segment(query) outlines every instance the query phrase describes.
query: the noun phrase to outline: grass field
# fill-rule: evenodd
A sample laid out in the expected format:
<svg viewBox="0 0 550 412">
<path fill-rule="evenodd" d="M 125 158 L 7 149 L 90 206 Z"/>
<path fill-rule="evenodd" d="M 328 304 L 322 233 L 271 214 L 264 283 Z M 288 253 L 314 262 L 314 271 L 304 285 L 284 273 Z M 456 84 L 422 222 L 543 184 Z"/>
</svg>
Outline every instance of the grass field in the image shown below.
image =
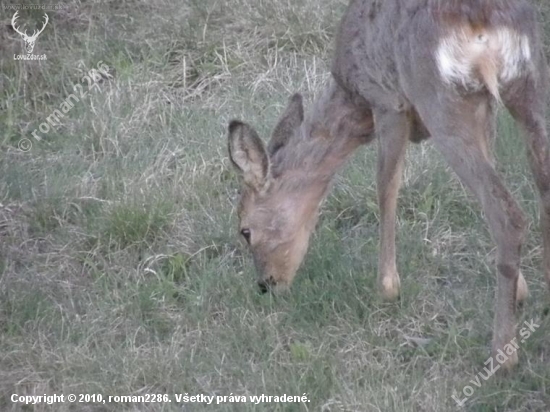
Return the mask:
<svg viewBox="0 0 550 412">
<path fill-rule="evenodd" d="M 291 92 L 301 91 L 309 104 L 327 80 L 334 32 L 347 0 L 192 0 L 114 1 L 66 1 L 64 10 L 49 12 L 50 22 L 38 39 L 33 53 L 48 55 L 45 61 L 17 61 L 11 56 L 22 53 L 22 40 L 9 26 L 14 11 L 0 9 L 0 411 L 354 411 L 439 412 L 460 410 L 452 396 L 462 399 L 465 384 L 476 390 L 461 410 L 476 412 L 548 412 L 550 408 L 550 299 L 541 274 L 541 240 L 534 187 L 525 160 L 523 144 L 509 116 L 501 116 L 496 150 L 500 172 L 530 218 L 530 232 L 523 254 L 522 268 L 532 294 L 518 315 L 519 322 L 534 320 L 541 327 L 520 346 L 520 365 L 511 377 L 494 376 L 478 388 L 471 383 L 489 356 L 495 283 L 495 250 L 477 203 L 467 194 L 429 143 L 410 147 L 399 205 L 398 261 L 402 283 L 402 299 L 396 304 L 383 303 L 377 293 L 378 214 L 374 179 L 376 146 L 361 148 L 340 174 L 327 201 L 305 262 L 289 295 L 275 297 L 257 293 L 250 257 L 236 235 L 235 209 L 239 185 L 226 153 L 226 124 L 234 117 L 251 122 L 266 139 Z M 11 395 L 72 394 L 116 395 L 170 394 L 173 403 L 88 403 L 24 406 L 11 402 Z M 101 61 L 110 68 L 93 92 L 77 103 L 48 133 L 31 134 L 65 101 L 81 78 Z M 261 403 L 176 404 L 174 394 L 196 395 L 307 395 L 308 404 Z M 40 21 L 43 12 L 23 11 L 19 21 Z M 543 18 L 550 22 L 550 6 L 539 0 Z"/>
</svg>

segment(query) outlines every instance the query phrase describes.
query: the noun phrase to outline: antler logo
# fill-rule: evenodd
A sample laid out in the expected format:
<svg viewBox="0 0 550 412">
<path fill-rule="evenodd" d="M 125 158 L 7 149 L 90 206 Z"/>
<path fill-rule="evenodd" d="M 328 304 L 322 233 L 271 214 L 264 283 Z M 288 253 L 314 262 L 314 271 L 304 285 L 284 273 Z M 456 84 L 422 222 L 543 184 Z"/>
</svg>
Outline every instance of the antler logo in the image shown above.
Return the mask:
<svg viewBox="0 0 550 412">
<path fill-rule="evenodd" d="M 42 32 L 46 26 L 49 20 L 47 13 L 44 14 L 45 20 L 41 29 L 39 30 L 35 30 L 31 36 L 27 35 L 26 31 L 22 32 L 17 28 L 16 24 L 16 20 L 19 16 L 18 15 L 18 11 L 16 11 L 11 21 L 13 29 L 22 36 L 25 43 L 25 47 L 26 51 L 30 54 L 34 50 L 35 43 L 38 37 Z"/>
</svg>

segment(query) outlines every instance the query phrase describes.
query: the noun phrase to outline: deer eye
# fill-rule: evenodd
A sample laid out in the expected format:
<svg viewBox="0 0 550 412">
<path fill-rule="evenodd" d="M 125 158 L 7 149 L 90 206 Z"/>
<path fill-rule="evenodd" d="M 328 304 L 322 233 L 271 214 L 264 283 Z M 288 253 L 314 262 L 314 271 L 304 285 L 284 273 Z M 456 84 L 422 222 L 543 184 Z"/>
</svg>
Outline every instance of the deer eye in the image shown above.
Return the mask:
<svg viewBox="0 0 550 412">
<path fill-rule="evenodd" d="M 251 232 L 250 229 L 245 228 L 241 230 L 241 234 L 250 245 Z"/>
</svg>

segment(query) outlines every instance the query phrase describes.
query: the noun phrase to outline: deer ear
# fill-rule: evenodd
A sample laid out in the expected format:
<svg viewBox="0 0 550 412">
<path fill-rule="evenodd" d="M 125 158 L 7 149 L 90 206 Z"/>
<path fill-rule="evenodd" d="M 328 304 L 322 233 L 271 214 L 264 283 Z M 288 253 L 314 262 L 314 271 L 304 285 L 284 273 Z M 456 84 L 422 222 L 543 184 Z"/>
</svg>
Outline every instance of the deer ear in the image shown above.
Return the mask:
<svg viewBox="0 0 550 412">
<path fill-rule="evenodd" d="M 269 159 L 264 144 L 253 128 L 246 124 L 239 121 L 234 120 L 229 125 L 228 146 L 230 159 L 242 176 L 245 183 L 246 184 L 256 190 L 261 190 L 267 182 L 269 173 L 270 165 Z"/>
<path fill-rule="evenodd" d="M 296 93 L 290 99 L 287 107 L 274 130 L 268 146 L 268 152 L 271 157 L 279 150 L 286 145 L 289 140 L 293 135 L 295 130 L 302 124 L 304 117 L 303 99 L 300 94 Z"/>
</svg>

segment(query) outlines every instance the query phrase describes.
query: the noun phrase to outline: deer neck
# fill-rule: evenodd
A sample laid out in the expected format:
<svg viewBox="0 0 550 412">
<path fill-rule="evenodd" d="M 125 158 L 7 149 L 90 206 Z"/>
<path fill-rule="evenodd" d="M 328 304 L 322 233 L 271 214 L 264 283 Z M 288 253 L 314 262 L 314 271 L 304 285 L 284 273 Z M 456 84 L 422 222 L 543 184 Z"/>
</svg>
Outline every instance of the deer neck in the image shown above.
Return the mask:
<svg viewBox="0 0 550 412">
<path fill-rule="evenodd" d="M 354 101 L 350 94 L 332 81 L 316 101 L 303 123 L 298 137 L 285 147 L 275 160 L 274 176 L 285 174 L 285 180 L 292 181 L 291 185 L 299 190 L 309 190 L 312 196 L 321 201 L 328 191 L 330 183 L 337 172 L 343 166 L 358 147 L 369 142 L 374 136 L 374 125 L 370 108 L 363 102 Z"/>
</svg>

